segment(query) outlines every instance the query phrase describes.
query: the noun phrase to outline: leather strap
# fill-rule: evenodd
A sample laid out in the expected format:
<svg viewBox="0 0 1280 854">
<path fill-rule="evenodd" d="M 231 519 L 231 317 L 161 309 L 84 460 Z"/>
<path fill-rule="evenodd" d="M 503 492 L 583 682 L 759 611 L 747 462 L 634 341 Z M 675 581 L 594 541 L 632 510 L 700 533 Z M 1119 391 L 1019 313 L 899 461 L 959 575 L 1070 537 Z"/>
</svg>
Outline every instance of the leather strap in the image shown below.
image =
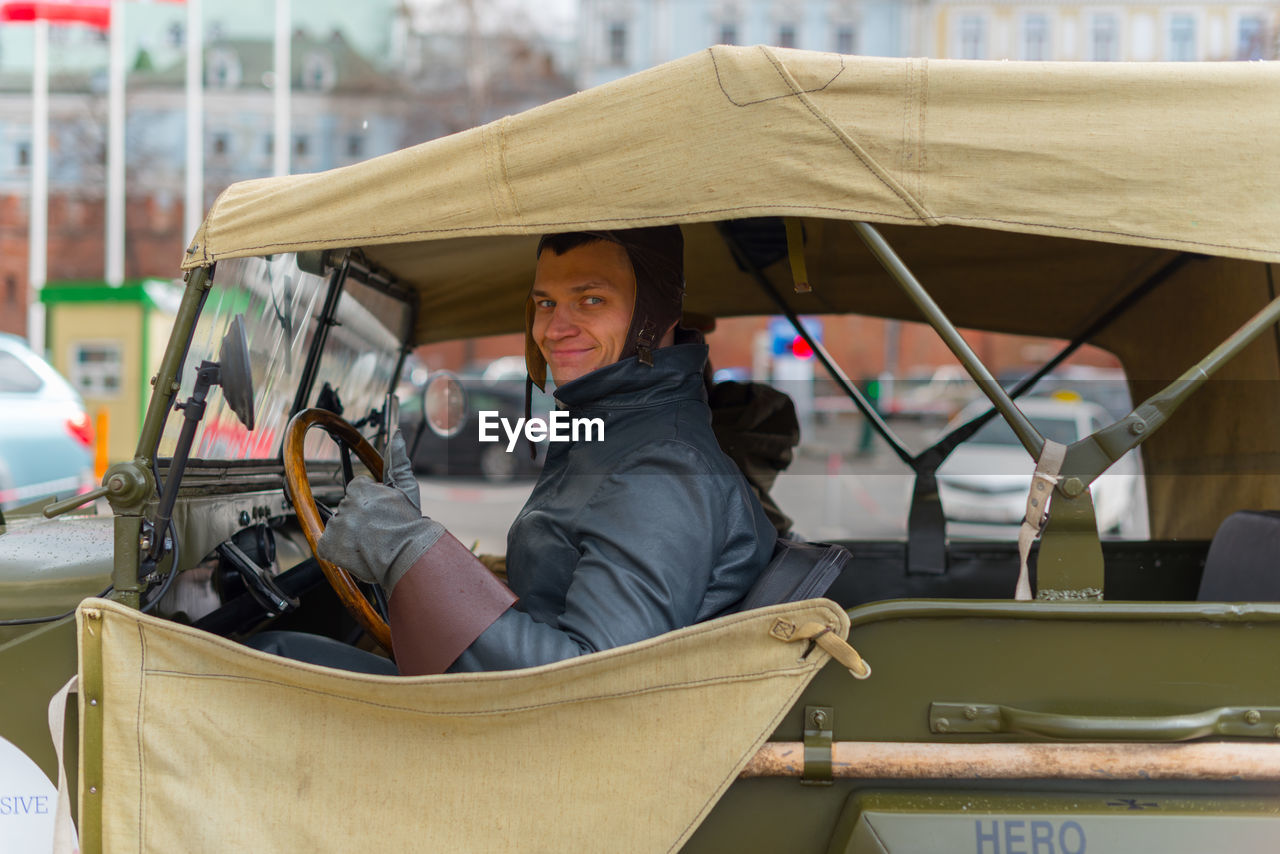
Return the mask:
<svg viewBox="0 0 1280 854">
<path fill-rule="evenodd" d="M 76 674 L 51 698 L 48 708 L 48 724 L 58 764 L 58 798 L 56 807 L 55 826 L 52 850 L 53 854 L 77 854 L 79 849 L 76 829 L 71 818 L 70 807 L 71 802 L 64 753 L 65 727 L 65 713 L 69 695 L 79 693 L 79 679 Z"/>
<path fill-rule="evenodd" d="M 1018 541 L 1020 568 L 1014 596 L 1015 600 L 1030 600 L 1032 596 L 1029 580 L 1028 564 L 1031 546 L 1039 536 L 1047 520 L 1049 500 L 1053 490 L 1059 479 L 1059 474 L 1067 450 L 1066 446 L 1046 439 L 1030 487 L 1024 518 L 1020 527 Z"/>
<path fill-rule="evenodd" d="M 446 533 L 418 559 L 395 585 L 389 604 L 389 621 L 397 666 L 402 675 L 423 675 L 443 673 L 474 641 L 516 601 L 517 597 L 486 568 L 484 564 L 451 534 Z"/>
</svg>

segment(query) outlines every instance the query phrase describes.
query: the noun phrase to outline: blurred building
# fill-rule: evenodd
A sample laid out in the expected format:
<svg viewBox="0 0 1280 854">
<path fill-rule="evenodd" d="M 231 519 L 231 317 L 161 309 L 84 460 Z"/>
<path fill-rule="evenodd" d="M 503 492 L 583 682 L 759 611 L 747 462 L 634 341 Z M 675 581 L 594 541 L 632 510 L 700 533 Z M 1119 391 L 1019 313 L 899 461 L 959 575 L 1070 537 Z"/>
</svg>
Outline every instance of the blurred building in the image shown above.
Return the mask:
<svg viewBox="0 0 1280 854">
<path fill-rule="evenodd" d="M 271 15 L 262 15 L 259 0 L 207 0 L 206 29 L 204 55 L 204 208 L 232 182 L 272 175 L 274 147 L 288 145 L 291 172 L 316 172 L 358 162 L 569 94 L 573 89 L 547 46 L 532 36 L 423 30 L 404 2 L 307 0 L 306 25 L 295 28 L 291 41 L 291 139 L 274 140 L 274 69 Z M 188 239 L 183 222 L 186 152 L 184 13 L 181 4 L 129 4 L 126 99 L 126 278 L 175 275 Z M 51 33 L 48 281 L 99 279 L 104 273 L 107 111 L 106 44 L 102 34 L 84 27 L 53 27 Z M 5 24 L 0 27 L 0 330 L 25 334 L 28 295 L 27 272 L 28 205 L 31 191 L 31 27 Z"/>
<path fill-rule="evenodd" d="M 922 0 L 580 0 L 578 82 L 583 89 L 719 44 L 759 44 L 851 54 L 890 56 L 917 55 L 924 49 L 916 38 L 924 31 L 926 6 Z"/>
<path fill-rule="evenodd" d="M 1167 0 L 1102 5 L 1052 0 L 1037 2 L 973 2 L 969 0 L 932 0 L 929 32 L 925 37 L 929 56 L 961 59 L 1097 61 L 1203 61 L 1276 59 L 1277 34 L 1280 29 L 1280 6 L 1272 2 L 1182 2 Z"/>
</svg>

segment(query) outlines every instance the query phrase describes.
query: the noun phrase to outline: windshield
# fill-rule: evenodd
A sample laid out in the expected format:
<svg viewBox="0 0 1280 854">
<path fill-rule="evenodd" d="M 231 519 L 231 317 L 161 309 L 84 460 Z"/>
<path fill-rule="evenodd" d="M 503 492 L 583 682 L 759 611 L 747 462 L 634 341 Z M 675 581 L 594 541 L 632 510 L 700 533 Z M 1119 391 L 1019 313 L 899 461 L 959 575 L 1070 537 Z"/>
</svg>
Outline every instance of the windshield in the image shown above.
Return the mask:
<svg viewBox="0 0 1280 854">
<path fill-rule="evenodd" d="M 236 314 L 244 314 L 253 375 L 255 430 L 246 431 L 217 389 L 210 392 L 207 411 L 198 429 L 191 453 L 192 459 L 219 460 L 266 459 L 276 458 L 319 325 L 330 279 L 300 270 L 293 253 L 219 262 L 209 295 L 197 323 L 181 376 L 180 402 L 190 396 L 199 362 L 217 360 L 223 335 Z M 344 284 L 308 405 L 312 405 L 326 381 L 338 393 L 347 419 L 354 421 L 381 404 L 383 397 L 391 388 L 411 316 L 408 305 L 349 277 Z M 179 416 L 168 418 L 158 452 L 159 457 L 171 457 L 183 422 Z M 308 436 L 306 454 L 311 459 L 337 458 L 337 446 L 314 433 Z"/>
</svg>

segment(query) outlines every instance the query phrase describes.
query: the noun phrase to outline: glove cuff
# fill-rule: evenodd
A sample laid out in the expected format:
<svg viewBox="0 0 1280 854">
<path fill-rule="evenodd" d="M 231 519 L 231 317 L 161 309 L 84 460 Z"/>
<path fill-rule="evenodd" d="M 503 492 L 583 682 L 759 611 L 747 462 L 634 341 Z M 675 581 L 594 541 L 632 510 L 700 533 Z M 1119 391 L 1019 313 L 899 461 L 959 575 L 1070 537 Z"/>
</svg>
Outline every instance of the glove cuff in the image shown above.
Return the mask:
<svg viewBox="0 0 1280 854">
<path fill-rule="evenodd" d="M 402 675 L 422 675 L 443 673 L 473 642 L 515 602 L 517 597 L 453 536 L 446 532 L 401 574 L 389 599 L 389 620 L 397 666 Z"/>
<path fill-rule="evenodd" d="M 386 575 L 380 582 L 388 598 L 391 597 L 397 584 L 423 556 L 426 552 L 433 548 L 447 531 L 443 525 L 428 517 L 422 517 L 423 524 L 408 537 L 388 567 Z"/>
</svg>

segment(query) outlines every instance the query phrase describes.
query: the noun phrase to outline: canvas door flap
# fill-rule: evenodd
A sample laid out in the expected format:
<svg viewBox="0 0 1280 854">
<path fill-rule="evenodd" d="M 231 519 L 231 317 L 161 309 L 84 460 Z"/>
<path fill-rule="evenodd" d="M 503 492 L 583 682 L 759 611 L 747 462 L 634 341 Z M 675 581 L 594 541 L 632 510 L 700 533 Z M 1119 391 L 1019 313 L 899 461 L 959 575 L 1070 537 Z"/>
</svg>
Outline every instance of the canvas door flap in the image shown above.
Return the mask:
<svg viewBox="0 0 1280 854">
<path fill-rule="evenodd" d="M 358 850 L 594 850 L 611 838 L 636 851 L 672 851 L 688 837 L 828 657 L 821 649 L 778 641 L 769 632 L 780 617 L 801 624 L 817 620 L 847 638 L 849 618 L 834 602 L 815 600 L 737 614 L 630 646 L 524 671 L 408 678 L 365 676 L 281 659 L 105 601 L 89 600 L 80 608 L 82 659 L 102 661 L 101 684 L 84 692 L 102 698 L 102 850 L 108 852 Z"/>
</svg>

